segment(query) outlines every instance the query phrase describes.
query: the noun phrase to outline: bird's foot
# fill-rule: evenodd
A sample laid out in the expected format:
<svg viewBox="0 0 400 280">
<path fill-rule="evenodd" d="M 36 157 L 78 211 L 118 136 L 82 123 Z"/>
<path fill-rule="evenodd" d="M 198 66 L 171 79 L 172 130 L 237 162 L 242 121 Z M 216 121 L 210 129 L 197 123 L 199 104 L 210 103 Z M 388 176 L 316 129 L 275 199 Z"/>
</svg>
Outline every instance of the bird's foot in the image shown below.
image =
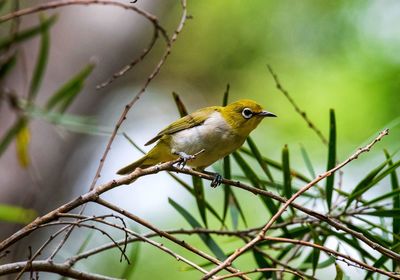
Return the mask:
<svg viewBox="0 0 400 280">
<path fill-rule="evenodd" d="M 175 154 L 179 155 L 180 159 L 180 160 L 177 165 L 179 168 L 183 169 L 185 166 L 187 162 L 188 161 L 194 159 L 195 157 L 194 155 L 190 155 L 183 152 L 175 152 Z"/>
<path fill-rule="evenodd" d="M 223 177 L 220 174 L 216 173 L 215 172 L 215 176 L 212 181 L 210 185 L 210 186 L 214 188 L 220 185 L 222 182 Z"/>
<path fill-rule="evenodd" d="M 210 186 L 214 188 L 220 185 L 221 185 L 223 178 L 219 173 L 207 171 L 205 170 L 199 170 L 202 172 L 209 175 L 214 176 L 213 180 L 211 182 Z"/>
</svg>

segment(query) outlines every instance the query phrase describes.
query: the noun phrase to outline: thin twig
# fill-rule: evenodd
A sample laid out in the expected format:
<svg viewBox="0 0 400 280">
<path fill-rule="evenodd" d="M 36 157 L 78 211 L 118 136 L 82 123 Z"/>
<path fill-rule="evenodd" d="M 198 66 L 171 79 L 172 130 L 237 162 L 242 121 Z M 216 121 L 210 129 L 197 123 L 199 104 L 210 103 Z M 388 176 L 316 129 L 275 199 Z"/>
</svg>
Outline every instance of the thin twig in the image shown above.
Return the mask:
<svg viewBox="0 0 400 280">
<path fill-rule="evenodd" d="M 106 276 L 80 271 L 69 267 L 67 263 L 60 264 L 50 261 L 34 261 L 28 264 L 29 261 L 24 261 L 20 262 L 12 263 L 0 265 L 0 276 L 8 275 L 13 273 L 17 273 L 21 270 L 28 265 L 32 271 L 37 271 L 57 273 L 57 274 L 75 279 L 86 280 L 116 280 L 117 278 L 106 277 Z"/>
<path fill-rule="evenodd" d="M 385 136 L 388 135 L 388 128 L 379 134 L 371 143 L 364 147 L 359 149 L 345 161 L 337 165 L 333 168 L 319 175 L 313 180 L 308 184 L 303 187 L 298 191 L 289 199 L 285 202 L 283 206 L 280 208 L 263 228 L 256 237 L 242 247 L 238 249 L 231 255 L 221 264 L 212 270 L 206 275 L 202 279 L 207 279 L 211 277 L 217 273 L 221 270 L 226 266 L 231 265 L 233 261 L 246 251 L 251 248 L 261 240 L 265 237 L 266 232 L 269 230 L 272 225 L 283 213 L 292 202 L 302 194 L 322 180 L 329 176 L 352 161 L 358 158 L 359 155 L 365 152 L 368 152 L 371 148 Z"/>
<path fill-rule="evenodd" d="M 302 111 L 289 94 L 288 91 L 283 88 L 276 73 L 275 73 L 270 65 L 266 65 L 275 82 L 276 86 L 277 89 L 282 92 L 294 108 L 297 113 L 305 120 L 308 125 L 317 135 L 326 146 L 328 143 L 327 139 L 325 137 L 322 133 L 313 123 L 308 117 L 306 113 L 307 112 Z"/>
<path fill-rule="evenodd" d="M 292 274 L 299 277 L 301 279 L 305 279 L 302 275 L 295 271 L 285 268 L 256 268 L 256 269 L 248 271 L 240 272 L 227 275 L 225 275 L 215 278 L 215 280 L 219 280 L 231 278 L 245 275 L 250 274 L 262 272 L 276 272 L 287 273 Z"/>
<path fill-rule="evenodd" d="M 316 244 L 309 242 L 301 240 L 296 240 L 287 238 L 275 237 L 265 236 L 267 237 L 263 237 L 263 240 L 276 242 L 280 242 L 289 243 L 316 248 L 329 254 L 329 255 L 333 255 L 342 258 L 341 260 L 345 259 L 355 264 L 357 264 L 352 266 L 358 267 L 385 275 L 395 279 L 400 279 L 400 275 L 377 268 L 369 265 L 363 262 L 353 258 L 352 257 L 336 251 L 321 245 Z"/>
</svg>

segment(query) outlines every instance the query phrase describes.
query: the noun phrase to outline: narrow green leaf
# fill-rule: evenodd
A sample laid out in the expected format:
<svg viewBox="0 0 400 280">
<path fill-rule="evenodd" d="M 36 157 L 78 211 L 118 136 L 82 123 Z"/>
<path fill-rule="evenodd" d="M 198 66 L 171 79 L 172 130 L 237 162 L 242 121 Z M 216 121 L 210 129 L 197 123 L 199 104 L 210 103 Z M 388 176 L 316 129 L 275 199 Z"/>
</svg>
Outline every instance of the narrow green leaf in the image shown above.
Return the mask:
<svg viewBox="0 0 400 280">
<path fill-rule="evenodd" d="M 17 57 L 15 53 L 14 54 L 10 56 L 7 60 L 4 61 L 0 67 L 0 80 L 1 80 L 12 70 L 16 63 L 17 59 Z"/>
<path fill-rule="evenodd" d="M 265 187 L 260 180 L 256 174 L 238 152 L 233 152 L 232 155 L 244 174 L 252 184 L 254 187 L 265 190 Z M 260 197 L 264 204 L 272 215 L 274 214 L 278 211 L 278 207 L 277 207 L 272 199 L 268 197 L 262 196 L 260 196 Z M 286 227 L 282 227 L 282 230 L 286 233 L 288 237 L 290 236 Z M 283 222 L 282 216 L 277 219 L 278 222 Z"/>
<path fill-rule="evenodd" d="M 188 112 L 185 106 L 179 96 L 176 92 L 172 92 L 173 97 L 177 107 L 179 113 L 181 117 L 188 115 Z"/>
<path fill-rule="evenodd" d="M 389 247 L 390 246 L 390 242 L 389 241 L 374 233 L 373 231 L 362 228 L 364 227 L 354 225 L 354 224 L 344 220 L 341 221 L 351 229 L 361 233 L 373 241 L 385 247 Z"/>
<path fill-rule="evenodd" d="M 228 104 L 229 94 L 230 88 L 230 84 L 228 83 L 226 87 L 226 89 L 224 93 L 223 98 L 222 106 L 226 106 Z"/>
<path fill-rule="evenodd" d="M 37 95 L 38 91 L 44 75 L 47 64 L 50 45 L 50 36 L 49 29 L 43 27 L 46 21 L 45 15 L 40 15 L 40 23 L 42 27 L 41 32 L 41 36 L 39 52 L 37 59 L 36 65 L 34 70 L 31 82 L 28 96 L 28 100 L 33 101 Z"/>
<path fill-rule="evenodd" d="M 393 217 L 400 218 L 400 208 L 395 208 L 391 209 L 385 209 L 372 211 L 360 213 L 357 215 L 366 215 L 382 217 Z"/>
<path fill-rule="evenodd" d="M 287 145 L 285 145 L 282 151 L 282 161 L 283 173 L 284 193 L 285 197 L 289 199 L 292 195 L 291 177 L 290 168 L 289 154 L 289 150 Z"/>
<path fill-rule="evenodd" d="M 192 176 L 192 180 L 194 191 L 194 193 L 198 209 L 201 217 L 203 221 L 206 228 L 208 227 L 207 221 L 206 210 L 205 201 L 206 201 L 205 197 L 204 188 L 203 182 L 201 178 L 194 176 Z"/>
<path fill-rule="evenodd" d="M 312 251 L 312 264 L 313 274 L 314 276 L 319 262 L 320 252 L 320 250 L 316 248 L 313 248 Z M 323 244 L 327 238 L 325 237 L 323 237 L 324 241 L 321 241 L 319 237 L 319 235 L 314 229 L 312 226 L 308 225 L 309 230 L 310 228 L 311 235 L 313 239 L 315 244 L 319 245 L 323 245 Z"/>
<path fill-rule="evenodd" d="M 400 209 L 400 188 L 398 179 L 397 174 L 395 170 L 393 170 L 390 174 L 390 179 L 392 192 L 393 196 L 392 201 L 393 199 L 393 209 Z M 400 234 L 400 219 L 397 217 L 393 217 L 393 232 L 396 236 Z M 388 166 L 390 169 L 393 165 L 393 162 L 387 150 L 384 150 L 385 155 L 387 160 L 388 160 Z M 394 236 L 393 239 L 393 245 L 400 242 L 400 239 L 399 239 Z M 396 263 L 394 261 L 393 266 L 396 267 Z"/>
<path fill-rule="evenodd" d="M 48 18 L 43 22 L 42 22 L 37 26 L 33 27 L 9 36 L 0 40 L 0 50 L 3 50 L 9 47 L 14 43 L 19 43 L 28 39 L 35 37 L 35 36 L 43 31 L 43 29 L 48 29 L 55 23 L 57 19 L 57 15 L 55 15 Z"/>
<path fill-rule="evenodd" d="M 72 102 L 81 90 L 83 88 L 85 79 L 90 75 L 95 66 L 94 64 L 89 64 L 80 71 L 80 72 L 63 85 L 60 89 L 56 91 L 53 95 L 48 101 L 46 105 L 46 110 L 51 110 L 59 106 L 60 112 L 64 112 L 67 108 Z"/>
<path fill-rule="evenodd" d="M 336 127 L 335 114 L 333 109 L 331 109 L 330 112 L 330 132 L 329 136 L 328 153 L 328 157 L 327 170 L 329 170 L 335 167 L 336 161 Z M 330 211 L 331 207 L 333 190 L 334 182 L 334 174 L 331 174 L 328 178 L 327 176 L 325 190 L 326 188 L 326 196 L 328 208 Z"/>
<path fill-rule="evenodd" d="M 387 160 L 381 164 L 368 173 L 366 177 L 365 177 L 361 180 L 350 194 L 348 197 L 348 200 L 346 206 L 346 210 L 354 200 L 358 198 L 369 189 L 374 186 L 374 180 L 381 171 L 385 168 L 389 161 L 390 160 Z"/>
<path fill-rule="evenodd" d="M 268 167 L 267 163 L 263 160 L 262 156 L 254 142 L 251 138 L 252 137 L 248 137 L 247 140 L 246 140 L 249 146 L 252 153 L 260 166 L 266 175 L 269 180 L 273 183 L 274 183 L 274 179 L 271 172 Z"/>
<path fill-rule="evenodd" d="M 261 253 L 255 250 L 252 250 L 254 259 L 255 259 L 258 268 L 271 268 L 272 266 L 265 258 Z M 272 272 L 262 272 L 263 276 L 261 279 L 263 278 L 266 279 L 270 279 L 272 275 Z"/>
<path fill-rule="evenodd" d="M 223 213 L 223 221 L 225 221 L 226 220 L 227 212 L 229 206 L 229 202 L 231 195 L 231 193 L 232 191 L 230 186 L 224 184 L 224 189 L 223 187 L 224 193 Z M 223 177 L 227 179 L 231 179 L 231 171 L 230 158 L 228 154 L 223 160 Z"/>
<path fill-rule="evenodd" d="M 236 214 L 239 214 L 245 226 L 247 227 L 247 221 L 243 211 L 235 194 L 233 190 L 232 191 L 230 197 L 229 204 L 230 202 L 230 211 L 232 218 L 232 222 L 235 226 L 236 223 L 236 228 L 234 229 L 237 229 L 238 223 L 238 215 Z"/>
<path fill-rule="evenodd" d="M 292 177 L 294 177 L 306 183 L 312 182 L 311 181 L 311 179 L 297 171 L 292 169 L 291 172 Z M 282 164 L 278 162 L 268 158 L 264 156 L 262 156 L 263 161 L 264 161 L 270 166 L 276 169 L 281 170 L 282 170 Z M 252 157 L 255 158 L 251 150 L 250 150 L 246 148 L 242 147 L 238 150 L 240 151 L 247 155 Z"/>
<path fill-rule="evenodd" d="M 371 205 L 378 202 L 382 202 L 381 201 L 391 197 L 395 197 L 399 195 L 400 193 L 400 189 L 395 189 L 397 190 L 392 191 L 377 197 L 371 200 L 365 201 L 363 204 L 364 206 Z M 395 207 L 395 205 L 392 206 Z"/>
<path fill-rule="evenodd" d="M 125 267 L 121 275 L 121 278 L 124 279 L 133 279 L 133 275 L 138 264 L 138 258 L 140 254 L 140 246 L 141 242 L 137 242 L 137 243 L 132 244 L 131 249 L 129 253 L 129 256 L 130 264 L 125 264 Z"/>
<path fill-rule="evenodd" d="M 27 123 L 25 123 L 25 124 L 19 131 L 16 136 L 16 144 L 17 156 L 20 166 L 24 168 L 28 167 L 30 160 L 29 153 L 30 133 Z"/>
<path fill-rule="evenodd" d="M 37 216 L 37 212 L 35 210 L 31 209 L 26 209 L 21 207 L 10 205 L 4 204 L 0 204 L 0 221 L 6 222 L 17 223 L 25 224 L 29 223 L 34 220 Z"/>
<path fill-rule="evenodd" d="M 209 234 L 201 233 L 200 232 L 199 236 L 206 245 L 214 254 L 221 261 L 227 258 L 221 249 L 214 240 Z M 168 198 L 169 203 L 178 211 L 193 228 L 202 228 L 200 223 L 185 209 L 173 200 L 170 198 Z"/>
<path fill-rule="evenodd" d="M 318 269 L 324 268 L 328 267 L 334 263 L 335 263 L 336 259 L 332 257 L 330 257 L 324 261 L 319 262 L 317 266 Z M 298 268 L 302 270 L 312 269 L 312 264 L 308 262 L 305 262 L 300 265 L 299 266 Z"/>
<path fill-rule="evenodd" d="M 336 263 L 335 262 L 336 274 L 335 280 L 343 280 L 344 275 L 343 271 L 340 266 Z"/>
<path fill-rule="evenodd" d="M 26 118 L 20 118 L 6 133 L 1 139 L 0 142 L 0 156 L 2 155 L 8 146 L 12 141 L 24 127 L 25 127 L 27 122 Z"/>
<path fill-rule="evenodd" d="M 300 144 L 300 149 L 302 156 L 304 162 L 308 171 L 309 171 L 310 175 L 312 178 L 316 178 L 316 174 L 309 156 L 306 150 L 303 145 Z"/>
</svg>

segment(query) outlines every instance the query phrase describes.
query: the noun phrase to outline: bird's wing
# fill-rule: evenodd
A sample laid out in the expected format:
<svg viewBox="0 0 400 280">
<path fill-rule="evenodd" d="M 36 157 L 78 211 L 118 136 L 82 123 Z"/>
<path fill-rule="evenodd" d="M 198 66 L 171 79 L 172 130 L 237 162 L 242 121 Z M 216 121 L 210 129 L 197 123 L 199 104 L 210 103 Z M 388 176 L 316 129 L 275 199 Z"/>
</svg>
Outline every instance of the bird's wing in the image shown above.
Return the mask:
<svg viewBox="0 0 400 280">
<path fill-rule="evenodd" d="M 212 106 L 214 107 L 209 107 L 198 110 L 174 122 L 161 131 L 153 138 L 146 143 L 145 146 L 149 145 L 155 142 L 165 135 L 170 135 L 180 131 L 200 125 L 204 123 L 204 122 L 210 115 L 214 111 L 219 111 L 220 107 L 216 106 Z"/>
</svg>

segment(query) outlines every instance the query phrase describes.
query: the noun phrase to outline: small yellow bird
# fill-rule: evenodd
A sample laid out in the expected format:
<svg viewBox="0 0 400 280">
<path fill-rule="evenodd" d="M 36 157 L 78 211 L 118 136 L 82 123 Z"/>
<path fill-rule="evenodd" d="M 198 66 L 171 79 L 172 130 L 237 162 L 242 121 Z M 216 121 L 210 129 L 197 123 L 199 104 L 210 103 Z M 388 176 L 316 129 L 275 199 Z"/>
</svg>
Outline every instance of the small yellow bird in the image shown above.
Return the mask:
<svg viewBox="0 0 400 280">
<path fill-rule="evenodd" d="M 160 163 L 174 160 L 181 157 L 184 165 L 187 161 L 188 165 L 198 170 L 202 170 L 213 163 L 231 153 L 240 147 L 244 142 L 252 130 L 254 130 L 264 117 L 277 117 L 273 113 L 263 110 L 261 106 L 252 100 L 243 99 L 230 104 L 224 107 L 218 106 L 213 106 L 200 109 L 174 122 L 165 128 L 144 145 L 149 145 L 157 141 L 157 143 L 146 155 L 129 165 L 119 170 L 117 174 L 124 175 L 132 172 L 137 168 L 146 168 Z M 211 186 L 217 186 L 222 178 L 219 174 L 215 174 L 216 177 Z M 195 157 L 191 156 L 203 150 L 205 150 Z"/>
</svg>

